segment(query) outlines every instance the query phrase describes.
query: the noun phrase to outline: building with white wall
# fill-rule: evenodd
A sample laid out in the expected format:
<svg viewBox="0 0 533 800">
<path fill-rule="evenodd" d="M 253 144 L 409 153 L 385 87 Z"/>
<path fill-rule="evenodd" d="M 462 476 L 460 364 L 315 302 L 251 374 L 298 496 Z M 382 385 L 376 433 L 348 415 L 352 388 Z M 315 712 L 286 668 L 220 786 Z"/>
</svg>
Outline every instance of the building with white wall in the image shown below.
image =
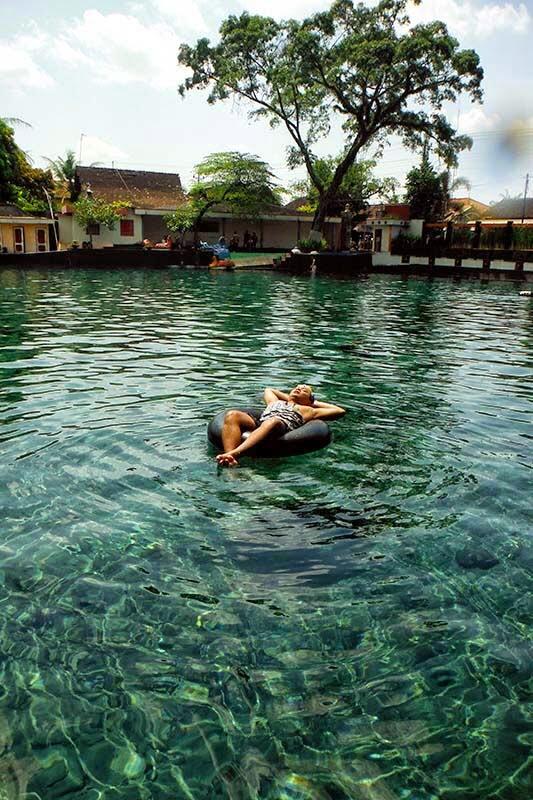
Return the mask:
<svg viewBox="0 0 533 800">
<path fill-rule="evenodd" d="M 59 218 L 60 239 L 62 248 L 68 248 L 74 242 L 81 246 L 84 241 L 92 240 L 93 248 L 140 244 L 145 238 L 157 243 L 169 232 L 163 218 L 186 200 L 179 174 L 90 167 L 77 167 L 77 182 L 81 197 L 91 196 L 109 203 L 123 203 L 120 220 L 112 231 L 99 224 L 83 229 L 74 218 L 72 206 L 66 206 Z M 236 234 L 242 247 L 246 233 L 255 233 L 258 249 L 291 249 L 302 239 L 308 238 L 311 230 L 312 215 L 290 205 L 284 206 L 271 206 L 254 220 L 237 217 L 223 208 L 213 208 L 208 211 L 201 222 L 198 234 L 201 239 L 210 243 L 216 243 L 221 235 L 228 241 Z M 330 218 L 326 224 L 326 236 L 334 247 L 336 240 L 336 226 L 340 226 L 340 218 Z M 192 240 L 192 233 L 185 238 Z"/>
</svg>

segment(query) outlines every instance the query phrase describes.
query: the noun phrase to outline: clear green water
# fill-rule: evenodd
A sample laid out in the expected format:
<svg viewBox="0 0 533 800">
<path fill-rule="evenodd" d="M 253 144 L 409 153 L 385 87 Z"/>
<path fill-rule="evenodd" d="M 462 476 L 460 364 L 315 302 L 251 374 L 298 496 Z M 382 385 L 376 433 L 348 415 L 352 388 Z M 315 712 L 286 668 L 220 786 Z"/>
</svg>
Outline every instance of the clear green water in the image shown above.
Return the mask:
<svg viewBox="0 0 533 800">
<path fill-rule="evenodd" d="M 0 798 L 168 799 L 365 800 L 522 800 L 531 795 L 532 704 L 531 589 L 533 546 L 531 539 L 533 304 L 511 286 L 383 280 L 356 282 L 246 274 L 180 271 L 4 272 L 0 272 L 2 495 L 0 558 Z M 218 470 L 206 443 L 206 423 L 219 408 L 257 400 L 264 384 L 286 386 L 303 380 L 352 411 L 334 426 L 335 442 L 321 453 L 284 460 L 245 460 L 237 470 Z"/>
</svg>

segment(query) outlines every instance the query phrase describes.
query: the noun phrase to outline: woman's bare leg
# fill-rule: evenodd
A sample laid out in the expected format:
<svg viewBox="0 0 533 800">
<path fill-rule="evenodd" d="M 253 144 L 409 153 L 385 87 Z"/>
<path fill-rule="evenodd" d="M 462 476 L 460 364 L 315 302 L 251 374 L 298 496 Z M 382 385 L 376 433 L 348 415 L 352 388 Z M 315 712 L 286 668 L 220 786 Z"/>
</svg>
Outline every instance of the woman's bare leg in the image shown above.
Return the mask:
<svg viewBox="0 0 533 800">
<path fill-rule="evenodd" d="M 253 417 L 245 412 L 237 410 L 231 410 L 226 413 L 221 434 L 222 444 L 224 452 L 235 449 L 241 443 L 243 431 L 253 431 L 256 427 L 256 423 Z"/>
<path fill-rule="evenodd" d="M 238 456 L 255 446 L 276 431 L 280 435 L 285 431 L 286 426 L 279 418 L 274 418 L 267 420 L 254 430 L 250 434 L 245 441 L 232 449 L 227 450 L 223 453 L 217 456 L 217 462 L 222 466 L 235 466 L 238 462 Z"/>
</svg>

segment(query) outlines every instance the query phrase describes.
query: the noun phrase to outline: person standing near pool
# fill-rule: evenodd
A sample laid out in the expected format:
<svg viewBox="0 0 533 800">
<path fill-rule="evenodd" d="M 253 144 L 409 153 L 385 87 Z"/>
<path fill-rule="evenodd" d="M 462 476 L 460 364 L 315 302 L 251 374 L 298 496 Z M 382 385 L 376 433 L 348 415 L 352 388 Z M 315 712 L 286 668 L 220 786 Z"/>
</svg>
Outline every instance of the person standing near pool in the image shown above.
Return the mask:
<svg viewBox="0 0 533 800">
<path fill-rule="evenodd" d="M 299 384 L 287 393 L 267 386 L 264 391 L 264 399 L 266 407 L 257 423 L 251 415 L 241 410 L 235 409 L 229 410 L 225 416 L 222 431 L 222 443 L 224 451 L 215 458 L 220 466 L 236 466 L 240 455 L 258 444 L 269 436 L 278 437 L 315 419 L 332 420 L 342 417 L 347 412 L 341 407 L 330 403 L 318 401 L 314 398 L 312 388 L 306 384 Z M 249 435 L 243 442 L 242 435 L 249 431 Z"/>
</svg>

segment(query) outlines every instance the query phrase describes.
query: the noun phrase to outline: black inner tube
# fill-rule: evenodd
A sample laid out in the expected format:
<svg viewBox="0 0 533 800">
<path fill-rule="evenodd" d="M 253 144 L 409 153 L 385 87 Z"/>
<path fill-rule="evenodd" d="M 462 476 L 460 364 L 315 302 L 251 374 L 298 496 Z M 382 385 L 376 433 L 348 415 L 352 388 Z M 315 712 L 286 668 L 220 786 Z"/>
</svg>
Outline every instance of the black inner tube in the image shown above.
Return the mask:
<svg viewBox="0 0 533 800">
<path fill-rule="evenodd" d="M 281 436 L 268 438 L 255 447 L 245 453 L 256 457 L 278 457 L 303 454 L 323 448 L 331 442 L 331 432 L 329 427 L 323 420 L 313 420 L 300 427 Z M 229 408 L 218 413 L 209 423 L 207 432 L 209 443 L 222 452 L 222 429 L 226 413 Z M 236 409 L 251 415 L 259 424 L 259 418 L 264 409 L 256 407 L 240 407 Z"/>
</svg>

